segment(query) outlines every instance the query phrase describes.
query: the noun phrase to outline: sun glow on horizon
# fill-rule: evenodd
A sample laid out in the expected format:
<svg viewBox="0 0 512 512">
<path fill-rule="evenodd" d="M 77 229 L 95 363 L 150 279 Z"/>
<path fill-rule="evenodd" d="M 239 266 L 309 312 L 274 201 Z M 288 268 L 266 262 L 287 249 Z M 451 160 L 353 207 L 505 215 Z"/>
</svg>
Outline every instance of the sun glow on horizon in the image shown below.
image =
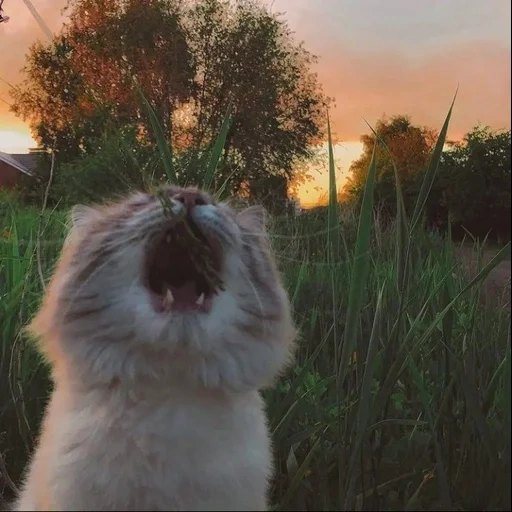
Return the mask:
<svg viewBox="0 0 512 512">
<path fill-rule="evenodd" d="M 303 207 L 310 207 L 315 205 L 322 201 L 328 191 L 329 186 L 328 163 L 327 151 L 325 151 L 325 160 L 322 164 L 311 169 L 312 180 L 299 186 L 297 190 L 297 197 Z M 337 173 L 337 187 L 339 192 L 342 188 L 349 174 L 348 173 L 351 163 L 361 155 L 363 147 L 361 143 L 357 141 L 348 141 L 334 146 L 334 151 Z M 24 153 L 28 153 L 29 148 L 37 147 L 37 144 L 28 131 L 0 129 L 0 151 L 11 154 Z"/>
<path fill-rule="evenodd" d="M 301 205 L 306 208 L 314 206 L 321 202 L 328 192 L 329 188 L 328 157 L 325 150 L 325 160 L 319 168 L 311 169 L 312 180 L 298 187 L 297 195 Z M 333 149 L 336 169 L 337 187 L 338 192 L 341 190 L 349 175 L 349 168 L 353 161 L 359 158 L 363 150 L 363 146 L 361 142 L 357 141 L 349 141 L 334 145 Z"/>
<path fill-rule="evenodd" d="M 4 130 L 0 129 L 0 151 L 7 153 L 28 153 L 29 148 L 37 147 L 37 143 L 29 133 L 23 131 L 9 130 Z"/>
</svg>

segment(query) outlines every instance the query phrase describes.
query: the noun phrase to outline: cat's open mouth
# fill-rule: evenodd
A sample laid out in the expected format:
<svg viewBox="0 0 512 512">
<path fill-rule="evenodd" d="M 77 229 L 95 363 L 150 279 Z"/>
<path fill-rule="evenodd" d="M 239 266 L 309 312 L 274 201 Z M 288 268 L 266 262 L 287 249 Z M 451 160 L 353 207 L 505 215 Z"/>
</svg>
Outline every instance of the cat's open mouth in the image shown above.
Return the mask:
<svg viewBox="0 0 512 512">
<path fill-rule="evenodd" d="M 146 285 L 150 291 L 153 303 L 157 311 L 188 312 L 208 312 L 211 308 L 213 297 L 222 286 L 219 276 L 220 272 L 220 255 L 192 221 L 188 221 L 186 227 L 184 223 L 178 224 L 164 233 L 154 246 L 149 250 L 146 263 Z"/>
</svg>

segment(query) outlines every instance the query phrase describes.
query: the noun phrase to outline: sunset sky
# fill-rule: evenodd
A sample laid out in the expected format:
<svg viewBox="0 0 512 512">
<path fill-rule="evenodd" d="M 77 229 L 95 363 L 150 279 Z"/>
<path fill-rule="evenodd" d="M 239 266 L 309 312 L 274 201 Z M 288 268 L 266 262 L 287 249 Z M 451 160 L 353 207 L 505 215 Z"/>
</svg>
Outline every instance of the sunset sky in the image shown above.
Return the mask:
<svg viewBox="0 0 512 512">
<path fill-rule="evenodd" d="M 439 128 L 443 121 L 456 87 L 460 86 L 449 137 L 458 138 L 479 122 L 498 128 L 509 128 L 511 115 L 511 0 L 275 0 L 271 3 L 273 12 L 282 13 L 299 40 L 303 40 L 307 49 L 320 57 L 316 70 L 326 93 L 336 99 L 336 106 L 331 115 L 334 130 L 343 143 L 335 149 L 341 176 L 345 176 L 350 163 L 360 152 L 359 136 L 367 131 L 363 118 L 374 124 L 382 115 L 409 114 L 413 122 Z M 20 82 L 25 55 L 31 43 L 38 39 L 44 41 L 45 37 L 23 0 L 4 0 L 4 12 L 12 18 L 8 23 L 0 25 L 0 151 L 24 152 L 33 144 L 28 127 L 9 111 L 9 83 L 15 85 Z M 61 10 L 68 0 L 30 0 L 51 30 L 58 31 L 63 21 Z M 299 196 L 304 204 L 315 201 L 327 183 L 326 175 L 322 174 L 315 177 L 315 184 L 303 188 Z"/>
</svg>

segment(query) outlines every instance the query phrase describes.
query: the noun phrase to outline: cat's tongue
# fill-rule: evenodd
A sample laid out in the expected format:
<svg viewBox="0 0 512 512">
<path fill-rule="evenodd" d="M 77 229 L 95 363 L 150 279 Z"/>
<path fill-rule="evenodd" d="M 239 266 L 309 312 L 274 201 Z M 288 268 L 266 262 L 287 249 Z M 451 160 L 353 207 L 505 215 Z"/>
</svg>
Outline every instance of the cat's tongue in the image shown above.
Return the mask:
<svg viewBox="0 0 512 512">
<path fill-rule="evenodd" d="M 196 285 L 194 281 L 189 281 L 184 284 L 180 286 L 171 286 L 170 288 L 174 298 L 173 309 L 180 307 L 188 309 L 196 305 L 196 302 L 198 298 L 198 294 L 196 292 Z"/>
<path fill-rule="evenodd" d="M 211 306 L 211 297 L 205 297 L 204 294 L 198 295 L 196 289 L 196 284 L 194 281 L 190 281 L 180 286 L 171 286 L 170 288 L 173 297 L 172 304 L 167 304 L 172 311 L 184 312 L 191 311 L 196 311 L 207 312 Z"/>
</svg>

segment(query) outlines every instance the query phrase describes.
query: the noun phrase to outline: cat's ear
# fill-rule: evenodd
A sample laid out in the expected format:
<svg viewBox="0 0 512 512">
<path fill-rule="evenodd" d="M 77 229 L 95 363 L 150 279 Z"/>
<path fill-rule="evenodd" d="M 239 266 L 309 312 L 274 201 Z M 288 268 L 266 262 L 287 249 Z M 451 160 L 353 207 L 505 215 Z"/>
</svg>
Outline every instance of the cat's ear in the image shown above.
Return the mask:
<svg viewBox="0 0 512 512">
<path fill-rule="evenodd" d="M 92 207 L 80 204 L 79 204 L 72 207 L 71 212 L 71 217 L 72 229 L 79 232 L 80 231 L 91 222 L 101 217 L 100 212 L 96 209 Z"/>
<path fill-rule="evenodd" d="M 261 233 L 265 231 L 266 227 L 267 215 L 266 210 L 262 206 L 258 205 L 254 205 L 247 208 L 242 211 L 238 215 L 238 221 L 247 229 L 251 232 Z"/>
</svg>

